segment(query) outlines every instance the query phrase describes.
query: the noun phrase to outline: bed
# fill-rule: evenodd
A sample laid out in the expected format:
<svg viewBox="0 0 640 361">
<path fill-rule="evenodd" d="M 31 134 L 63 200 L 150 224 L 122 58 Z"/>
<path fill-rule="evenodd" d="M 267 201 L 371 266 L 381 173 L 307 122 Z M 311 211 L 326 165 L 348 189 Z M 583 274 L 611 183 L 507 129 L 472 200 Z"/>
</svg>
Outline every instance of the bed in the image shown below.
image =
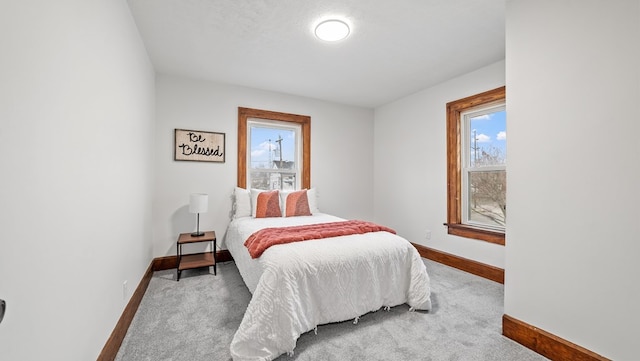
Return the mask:
<svg viewBox="0 0 640 361">
<path fill-rule="evenodd" d="M 268 248 L 257 258 L 252 258 L 245 244 L 246 240 L 257 231 L 267 228 L 295 227 L 304 225 L 342 222 L 346 220 L 332 215 L 321 213 L 316 208 L 311 215 L 256 218 L 252 215 L 239 214 L 230 222 L 226 234 L 225 242 L 252 296 L 242 321 L 230 345 L 231 354 L 234 360 L 271 360 L 285 353 L 292 354 L 299 336 L 304 333 L 315 329 L 322 324 L 352 320 L 357 324 L 358 316 L 387 307 L 408 303 L 411 310 L 429 310 L 431 306 L 429 278 L 421 258 L 413 246 L 405 239 L 391 232 L 383 231 L 349 235 L 275 245 Z"/>
</svg>

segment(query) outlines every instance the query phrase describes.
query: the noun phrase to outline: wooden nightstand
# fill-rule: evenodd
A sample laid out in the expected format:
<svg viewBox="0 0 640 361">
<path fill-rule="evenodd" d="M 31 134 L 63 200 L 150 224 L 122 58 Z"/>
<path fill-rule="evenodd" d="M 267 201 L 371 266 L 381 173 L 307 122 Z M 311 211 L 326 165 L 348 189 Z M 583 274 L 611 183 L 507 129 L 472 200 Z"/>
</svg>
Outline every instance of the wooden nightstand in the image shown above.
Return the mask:
<svg viewBox="0 0 640 361">
<path fill-rule="evenodd" d="M 216 257 L 215 253 L 216 247 L 216 238 L 215 231 L 208 231 L 202 236 L 191 236 L 191 233 L 181 233 L 177 242 L 177 281 L 179 281 L 182 270 L 196 268 L 213 266 L 215 276 L 217 274 L 216 265 Z M 182 245 L 190 243 L 198 243 L 200 242 L 211 242 L 212 248 L 211 252 L 200 253 L 183 255 L 182 250 Z"/>
</svg>

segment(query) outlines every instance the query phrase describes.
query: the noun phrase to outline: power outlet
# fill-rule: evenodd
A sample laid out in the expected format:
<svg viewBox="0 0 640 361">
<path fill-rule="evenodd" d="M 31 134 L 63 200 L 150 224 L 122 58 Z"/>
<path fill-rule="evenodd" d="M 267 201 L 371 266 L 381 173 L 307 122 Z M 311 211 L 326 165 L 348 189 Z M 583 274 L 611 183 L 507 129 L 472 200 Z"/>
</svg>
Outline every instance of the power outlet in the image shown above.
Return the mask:
<svg viewBox="0 0 640 361">
<path fill-rule="evenodd" d="M 431 230 L 426 230 L 425 234 L 425 238 L 426 240 L 430 240 L 431 238 L 431 232 L 432 234 Z"/>
<path fill-rule="evenodd" d="M 125 301 L 127 300 L 128 292 L 128 282 L 126 279 L 123 283 L 123 289 L 122 287 L 123 297 L 123 301 Z"/>
</svg>

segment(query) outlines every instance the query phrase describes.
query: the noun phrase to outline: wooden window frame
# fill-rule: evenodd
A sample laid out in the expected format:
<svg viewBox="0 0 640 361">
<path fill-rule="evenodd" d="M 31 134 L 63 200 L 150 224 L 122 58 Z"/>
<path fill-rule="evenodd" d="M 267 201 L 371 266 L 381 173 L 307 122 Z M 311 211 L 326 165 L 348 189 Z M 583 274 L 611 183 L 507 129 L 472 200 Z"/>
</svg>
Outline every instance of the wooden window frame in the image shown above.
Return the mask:
<svg viewBox="0 0 640 361">
<path fill-rule="evenodd" d="M 468 225 L 462 223 L 462 186 L 461 131 L 462 123 L 461 114 L 475 108 L 501 102 L 506 102 L 506 88 L 505 86 L 447 103 L 446 107 L 447 117 L 447 222 L 448 234 L 485 241 L 505 246 L 505 232 L 501 232 Z"/>
<path fill-rule="evenodd" d="M 310 179 L 310 170 L 311 166 L 310 159 L 310 134 L 311 120 L 310 116 L 292 114 L 257 109 L 238 107 L 238 155 L 237 178 L 237 186 L 241 188 L 246 188 L 247 174 L 247 124 L 249 119 L 253 118 L 294 123 L 301 125 L 302 141 L 302 156 L 301 183 L 302 189 L 309 189 L 311 184 Z"/>
</svg>

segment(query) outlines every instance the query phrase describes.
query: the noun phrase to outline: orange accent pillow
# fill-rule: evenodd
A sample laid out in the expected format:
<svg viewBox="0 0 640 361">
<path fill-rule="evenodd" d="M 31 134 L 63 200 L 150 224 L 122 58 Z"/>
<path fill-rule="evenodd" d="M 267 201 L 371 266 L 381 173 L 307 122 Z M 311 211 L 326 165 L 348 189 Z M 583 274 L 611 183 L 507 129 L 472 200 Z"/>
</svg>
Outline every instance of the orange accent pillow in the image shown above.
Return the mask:
<svg viewBox="0 0 640 361">
<path fill-rule="evenodd" d="M 279 199 L 279 193 L 277 189 L 272 191 L 267 191 L 259 193 L 257 197 L 256 206 L 256 218 L 277 217 L 281 217 L 282 213 L 280 208 Z"/>
<path fill-rule="evenodd" d="M 310 216 L 311 214 L 307 194 L 307 190 L 302 190 L 300 191 L 292 192 L 287 195 L 285 202 L 285 217 L 296 216 Z"/>
</svg>

